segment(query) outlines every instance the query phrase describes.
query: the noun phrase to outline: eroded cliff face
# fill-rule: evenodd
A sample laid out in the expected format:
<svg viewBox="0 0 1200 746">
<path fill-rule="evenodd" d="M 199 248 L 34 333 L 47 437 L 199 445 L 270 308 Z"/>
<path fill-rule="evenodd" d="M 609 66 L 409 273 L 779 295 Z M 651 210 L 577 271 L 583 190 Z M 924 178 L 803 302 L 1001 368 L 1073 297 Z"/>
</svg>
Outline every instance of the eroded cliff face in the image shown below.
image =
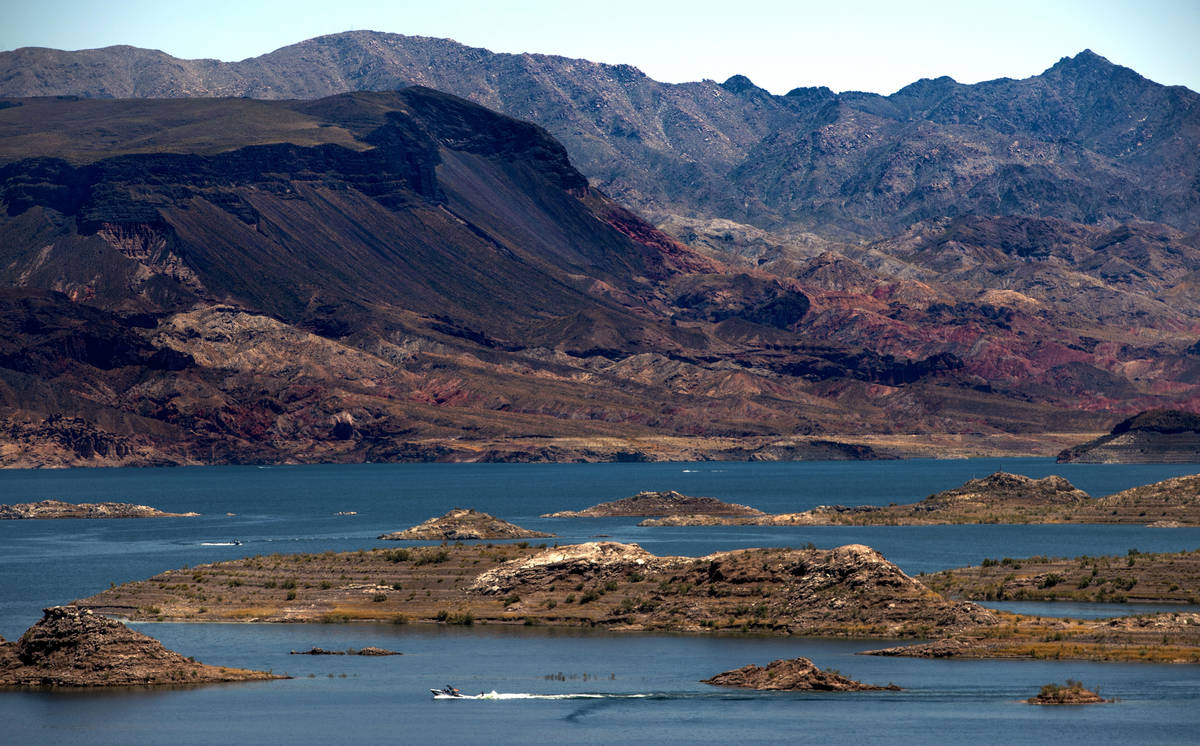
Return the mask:
<svg viewBox="0 0 1200 746">
<path fill-rule="evenodd" d="M 193 684 L 226 681 L 243 681 L 282 678 L 268 673 L 204 665 L 165 648 L 157 641 L 118 622 L 76 607 L 60 606 L 46 609 L 42 620 L 28 629 L 18 641 L 0 644 L 0 686 L 67 687 L 96 687 Z"/>
</svg>

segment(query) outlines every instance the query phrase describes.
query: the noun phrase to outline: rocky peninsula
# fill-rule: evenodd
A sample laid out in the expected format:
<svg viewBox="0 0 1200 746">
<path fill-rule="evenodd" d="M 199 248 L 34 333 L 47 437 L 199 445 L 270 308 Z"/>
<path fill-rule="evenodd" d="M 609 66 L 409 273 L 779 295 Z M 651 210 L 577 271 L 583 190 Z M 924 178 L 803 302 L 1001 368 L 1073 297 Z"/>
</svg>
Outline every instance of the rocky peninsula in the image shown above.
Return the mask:
<svg viewBox="0 0 1200 746">
<path fill-rule="evenodd" d="M 1061 463 L 1200 463 L 1200 415 L 1186 411 L 1158 409 L 1146 411 L 1120 422 L 1107 434 L 1085 443 L 1070 447 L 1059 453 L 1057 459 Z"/>
<path fill-rule="evenodd" d="M 1183 612 L 1163 613 L 1095 620 L 1060 619 L 1001 614 L 1002 622 L 993 628 L 970 631 L 926 642 L 867 651 L 862 654 L 922 658 L 965 658 L 988 659 L 999 658 L 1057 660 L 1086 660 L 1119 662 L 1200 663 L 1200 614 Z"/>
<path fill-rule="evenodd" d="M 642 491 L 633 496 L 614 501 L 601 503 L 579 511 L 563 511 L 547 514 L 540 517 L 559 518 L 630 517 L 692 515 L 715 516 L 764 516 L 763 512 L 745 505 L 724 502 L 710 497 L 691 497 L 669 489 L 669 491 Z"/>
<path fill-rule="evenodd" d="M 882 506 L 820 506 L 804 512 L 750 516 L 675 515 L 641 521 L 642 526 L 747 525 L 803 526 L 824 525 L 913 525 L 994 523 L 1017 524 L 1088 523 L 1154 524 L 1164 526 L 1200 525 L 1200 475 L 1185 476 L 1134 488 L 1096 500 L 1063 478 L 1054 475 L 1038 479 L 998 471 L 984 478 L 970 480 L 959 487 L 933 494 L 916 503 Z"/>
<path fill-rule="evenodd" d="M 44 500 L 36 502 L 0 505 L 0 519 L 78 519 L 151 518 L 180 517 L 192 517 L 200 515 L 194 512 L 182 513 L 165 512 L 145 505 L 113 502 L 87 503 L 70 503 L 58 500 Z"/>
<path fill-rule="evenodd" d="M 202 664 L 167 649 L 159 642 L 116 621 L 74 606 L 59 606 L 45 609 L 43 618 L 31 627 L 16 642 L 0 642 L 0 687 L 94 687 L 168 685 L 260 680 L 286 678 L 264 672 L 213 666 Z"/>
<path fill-rule="evenodd" d="M 1125 556 L 1084 556 L 1076 557 L 986 558 L 980 565 L 937 572 L 920 578 L 927 586 L 948 597 L 984 601 L 1010 600 L 1059 601 L 1109 603 L 1157 603 L 1190 604 L 1200 603 L 1200 550 L 1171 553 L 1143 553 L 1131 548 Z"/>
<path fill-rule="evenodd" d="M 1086 523 L 1120 523 L 1200 525 L 1200 474 L 1167 479 L 1156 483 L 1131 488 L 1083 505 L 1069 513 L 1071 522 Z"/>
<path fill-rule="evenodd" d="M 1200 662 L 1200 615 L 1167 613 L 1126 619 L 1085 621 L 1035 618 L 997 612 L 941 596 L 864 545 L 849 545 L 829 550 L 772 548 L 735 550 L 700 557 L 656 556 L 633 544 L 602 542 L 550 547 L 519 544 L 435 546 L 336 553 L 258 556 L 176 570 L 112 588 L 76 603 L 97 612 L 144 620 L 238 622 L 426 622 L 456 625 L 505 624 L 589 627 L 620 631 L 657 630 L 690 633 L 746 632 L 798 636 L 934 640 L 886 654 L 900 655 Z"/>
<path fill-rule="evenodd" d="M 541 538 L 552 538 L 554 534 L 546 533 L 525 529 L 503 520 L 472 509 L 455 508 L 441 516 L 433 518 L 405 530 L 380 535 L 378 539 L 389 540 L 455 541 L 470 540 Z"/>
<path fill-rule="evenodd" d="M 558 547 L 515 544 L 443 546 L 316 554 L 259 556 L 168 571 L 150 579 L 121 585 L 79 602 L 90 609 L 131 618 L 179 621 L 415 621 L 455 623 L 508 623 L 598 627 L 623 630 L 752 631 L 809 636 L 920 637 L 997 624 L 999 616 L 972 603 L 945 600 L 866 546 L 850 545 L 832 549 L 744 549 L 698 557 L 656 556 L 633 544 L 594 542 Z"/>
<path fill-rule="evenodd" d="M 1060 477 L 1054 476 L 1038 479 L 997 471 L 988 477 L 970 480 L 959 487 L 934 494 L 916 503 L 884 506 L 820 506 L 804 512 L 756 516 L 743 518 L 673 516 L 661 519 L 643 521 L 640 525 L 651 526 L 724 525 L 918 525 L 954 523 L 1031 523 L 1054 522 L 1064 509 L 1085 503 L 1092 498 Z"/>
<path fill-rule="evenodd" d="M 794 659 L 783 659 L 772 661 L 764 668 L 753 664 L 719 674 L 701 682 L 711 685 L 769 691 L 820 691 L 835 692 L 899 690 L 894 684 L 884 687 L 866 684 L 848 678 L 835 671 L 819 669 L 809 658 L 799 657 Z"/>
</svg>

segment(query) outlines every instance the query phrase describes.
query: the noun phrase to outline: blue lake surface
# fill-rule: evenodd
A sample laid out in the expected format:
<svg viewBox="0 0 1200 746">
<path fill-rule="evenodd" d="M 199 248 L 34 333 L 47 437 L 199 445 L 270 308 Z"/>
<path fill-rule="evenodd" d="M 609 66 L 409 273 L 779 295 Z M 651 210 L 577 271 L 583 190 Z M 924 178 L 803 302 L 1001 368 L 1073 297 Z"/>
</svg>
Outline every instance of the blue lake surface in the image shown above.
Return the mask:
<svg viewBox="0 0 1200 746">
<path fill-rule="evenodd" d="M 230 743 L 315 743 L 449 741 L 465 743 L 729 743 L 788 742 L 928 743 L 933 742 L 1194 743 L 1200 720 L 1200 667 L 1017 661 L 924 661 L 856 656 L 885 642 L 589 633 L 584 631 L 478 626 L 140 624 L 139 628 L 178 651 L 209 663 L 287 672 L 293 680 L 172 690 L 71 693 L 0 693 L 1 741 L 16 743 Z M 1200 547 L 1200 528 L 1154 529 L 1137 526 L 735 527 L 640 528 L 634 519 L 541 519 L 542 512 L 580 508 L 647 489 L 669 489 L 752 505 L 768 512 L 798 511 L 820 505 L 910 502 L 1000 469 L 1036 477 L 1058 474 L 1095 496 L 1200 470 L 1200 466 L 1059 465 L 1044 459 L 952 461 L 652 464 L 287 466 L 0 472 L 0 504 L 54 498 L 78 502 L 114 500 L 203 513 L 197 518 L 118 521 L 0 521 L 0 635 L 12 639 L 39 618 L 41 609 L 172 568 L 251 555 L 396 546 L 375 539 L 380 533 L 409 526 L 456 506 L 477 508 L 530 528 L 556 532 L 561 544 L 605 538 L 638 543 L 654 553 L 695 555 L 748 546 L 869 544 L 911 574 L 977 563 L 987 557 L 1175 551 Z M 799 654 L 869 683 L 898 683 L 905 691 L 829 695 L 729 692 L 697 682 L 723 670 Z M 1119 702 L 1090 708 L 1036 708 L 1019 703 L 1046 682 L 1078 678 Z M 290 656 L 288 651 L 316 646 L 334 649 L 379 645 L 406 653 L 392 658 Z M 504 699 L 432 701 L 427 690 L 448 682 L 470 693 L 498 691 Z M 1053 604 L 1024 604 L 1020 612 L 1045 614 L 1145 612 L 1144 608 L 1067 609 Z"/>
</svg>

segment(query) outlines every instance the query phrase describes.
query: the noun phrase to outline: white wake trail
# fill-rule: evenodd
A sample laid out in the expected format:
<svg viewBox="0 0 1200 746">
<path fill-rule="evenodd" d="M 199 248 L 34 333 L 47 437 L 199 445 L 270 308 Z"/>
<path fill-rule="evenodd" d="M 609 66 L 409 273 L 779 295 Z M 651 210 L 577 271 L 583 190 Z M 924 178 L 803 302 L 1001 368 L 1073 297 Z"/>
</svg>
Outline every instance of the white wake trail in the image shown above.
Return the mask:
<svg viewBox="0 0 1200 746">
<path fill-rule="evenodd" d="M 627 694 L 581 693 L 553 694 L 518 693 L 503 693 L 493 690 L 492 692 L 475 695 L 468 695 L 454 696 L 442 694 L 434 695 L 434 699 L 489 700 L 560 700 L 583 699 L 631 699 L 648 698 L 656 695 L 643 693 Z"/>
</svg>

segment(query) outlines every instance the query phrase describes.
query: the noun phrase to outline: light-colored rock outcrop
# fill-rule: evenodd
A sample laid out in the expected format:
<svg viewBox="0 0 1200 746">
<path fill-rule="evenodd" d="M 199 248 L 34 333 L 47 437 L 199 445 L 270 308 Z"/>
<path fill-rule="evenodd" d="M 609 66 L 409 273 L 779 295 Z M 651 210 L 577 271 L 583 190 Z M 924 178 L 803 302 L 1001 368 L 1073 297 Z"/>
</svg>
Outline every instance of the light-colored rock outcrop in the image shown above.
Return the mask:
<svg viewBox="0 0 1200 746">
<path fill-rule="evenodd" d="M 547 549 L 528 558 L 510 561 L 480 575 L 467 589 L 471 592 L 489 595 L 507 593 L 516 588 L 542 588 L 567 579 L 580 582 L 601 580 L 621 575 L 631 571 L 646 572 L 664 569 L 684 558 L 665 558 L 654 555 L 635 544 L 625 544 L 614 542 L 591 542 Z"/>
</svg>

